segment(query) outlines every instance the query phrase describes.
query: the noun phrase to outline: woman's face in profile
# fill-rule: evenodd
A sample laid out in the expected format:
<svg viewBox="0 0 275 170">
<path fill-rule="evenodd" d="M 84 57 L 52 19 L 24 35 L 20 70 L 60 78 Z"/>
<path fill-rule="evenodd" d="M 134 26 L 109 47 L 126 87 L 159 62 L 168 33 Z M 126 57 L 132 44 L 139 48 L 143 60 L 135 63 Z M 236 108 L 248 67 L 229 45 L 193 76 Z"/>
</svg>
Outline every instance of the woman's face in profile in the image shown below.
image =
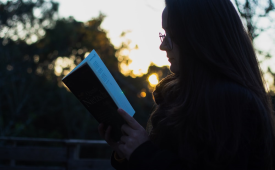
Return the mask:
<svg viewBox="0 0 275 170">
<path fill-rule="evenodd" d="M 166 51 L 168 60 L 171 64 L 170 66 L 170 70 L 174 73 L 180 72 L 179 71 L 179 59 L 180 55 L 179 50 L 179 46 L 176 44 L 171 40 L 170 41 L 169 32 L 167 36 L 167 31 L 166 31 L 168 27 L 168 9 L 166 8 L 164 8 L 162 15 L 162 26 L 166 33 L 165 32 L 166 36 L 165 39 L 163 41 L 160 46 L 160 50 L 165 51 Z M 168 43 L 172 43 L 172 49 L 170 48 Z"/>
</svg>

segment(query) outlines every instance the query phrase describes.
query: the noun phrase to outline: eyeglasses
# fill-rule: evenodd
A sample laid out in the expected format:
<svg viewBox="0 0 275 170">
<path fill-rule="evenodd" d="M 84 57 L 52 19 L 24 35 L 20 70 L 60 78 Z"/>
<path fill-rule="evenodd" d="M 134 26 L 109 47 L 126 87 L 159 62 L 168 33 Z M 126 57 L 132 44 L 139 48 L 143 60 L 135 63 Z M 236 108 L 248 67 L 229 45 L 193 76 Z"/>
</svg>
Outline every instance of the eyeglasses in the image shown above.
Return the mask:
<svg viewBox="0 0 275 170">
<path fill-rule="evenodd" d="M 169 35 L 164 35 L 166 34 L 159 33 L 159 35 L 161 43 L 163 43 L 164 42 L 168 49 L 168 50 L 172 50 L 173 48 L 173 44 L 171 39 Z"/>
</svg>

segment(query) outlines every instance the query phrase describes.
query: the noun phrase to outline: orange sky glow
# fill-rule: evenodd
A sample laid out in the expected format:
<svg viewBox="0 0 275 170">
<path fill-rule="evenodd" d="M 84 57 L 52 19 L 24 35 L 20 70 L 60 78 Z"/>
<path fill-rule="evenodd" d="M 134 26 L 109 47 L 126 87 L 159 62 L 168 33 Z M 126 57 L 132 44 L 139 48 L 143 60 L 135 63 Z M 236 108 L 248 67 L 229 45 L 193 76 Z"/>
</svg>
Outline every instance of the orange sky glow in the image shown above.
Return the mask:
<svg viewBox="0 0 275 170">
<path fill-rule="evenodd" d="M 115 47 L 119 47 L 121 43 L 130 40 L 129 49 L 130 50 L 122 52 L 126 53 L 132 61 L 129 65 L 123 64 L 121 66 L 121 71 L 124 75 L 128 75 L 132 71 L 134 75 L 131 76 L 141 76 L 147 73 L 148 68 L 152 62 L 153 63 L 158 66 L 169 66 L 170 64 L 167 59 L 165 52 L 159 50 L 160 41 L 158 35 L 159 32 L 163 32 L 161 25 L 161 17 L 162 11 L 165 7 L 164 0 L 102 0 L 98 1 L 94 0 L 57 0 L 60 4 L 60 17 L 65 17 L 72 16 L 77 20 L 85 22 L 97 16 L 101 12 L 106 15 L 106 17 L 101 26 L 106 31 L 108 36 Z M 266 51 L 270 51 L 271 55 L 275 56 L 275 50 L 273 49 L 275 37 L 271 37 L 269 32 L 267 32 L 255 39 L 255 48 Z M 266 79 L 267 87 L 275 90 L 275 87 L 268 87 L 272 84 L 274 84 L 274 80 L 271 75 L 267 71 L 268 65 L 274 73 L 275 71 L 275 57 L 264 61 L 262 56 L 258 56 L 265 79 Z M 122 32 L 127 32 L 125 37 L 120 37 Z M 138 49 L 134 48 L 138 45 Z"/>
</svg>

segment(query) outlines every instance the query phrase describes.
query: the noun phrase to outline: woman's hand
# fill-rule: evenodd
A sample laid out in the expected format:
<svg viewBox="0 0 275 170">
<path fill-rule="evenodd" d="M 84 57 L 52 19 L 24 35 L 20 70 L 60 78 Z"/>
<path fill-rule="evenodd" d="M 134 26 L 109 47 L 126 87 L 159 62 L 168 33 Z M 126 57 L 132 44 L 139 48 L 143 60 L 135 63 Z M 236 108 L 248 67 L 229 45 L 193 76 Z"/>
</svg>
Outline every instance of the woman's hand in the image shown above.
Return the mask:
<svg viewBox="0 0 275 170">
<path fill-rule="evenodd" d="M 145 129 L 132 117 L 122 109 L 118 109 L 118 112 L 123 118 L 127 123 L 122 126 L 121 129 L 124 135 L 121 138 L 119 144 L 118 142 L 118 147 L 122 155 L 123 154 L 125 156 L 128 161 L 130 157 L 130 156 L 136 148 L 149 139 L 148 135 Z"/>
<path fill-rule="evenodd" d="M 110 147 L 117 153 L 120 158 L 126 158 L 122 152 L 121 152 L 119 148 L 119 144 L 121 144 L 121 142 L 120 141 L 116 142 L 114 142 L 111 138 L 111 126 L 105 127 L 105 126 L 102 122 L 98 127 L 99 133 L 102 138 L 105 139 L 105 140 Z"/>
<path fill-rule="evenodd" d="M 120 140 L 121 141 L 115 142 L 111 139 L 111 126 L 105 127 L 104 128 L 104 124 L 101 123 L 98 127 L 98 128 L 100 135 L 108 144 L 118 155 L 121 158 L 125 158 L 129 160 L 130 156 L 137 147 L 148 140 L 149 140 L 148 134 L 147 133 L 143 127 L 132 117 L 122 109 L 118 109 L 118 112 L 126 122 L 127 124 L 122 125 L 121 129 L 124 135 L 123 134 Z"/>
</svg>

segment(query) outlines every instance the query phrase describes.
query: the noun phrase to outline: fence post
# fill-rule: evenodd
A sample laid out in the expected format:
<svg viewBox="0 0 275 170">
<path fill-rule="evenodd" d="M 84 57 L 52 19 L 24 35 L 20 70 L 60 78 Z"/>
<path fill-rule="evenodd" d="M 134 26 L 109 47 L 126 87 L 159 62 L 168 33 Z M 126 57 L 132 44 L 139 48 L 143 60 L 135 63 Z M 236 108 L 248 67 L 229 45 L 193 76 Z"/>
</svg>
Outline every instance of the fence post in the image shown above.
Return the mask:
<svg viewBox="0 0 275 170">
<path fill-rule="evenodd" d="M 68 159 L 67 160 L 67 170 L 71 170 L 72 169 L 71 164 L 71 162 L 75 161 L 73 160 L 77 160 L 79 159 L 80 145 L 81 144 L 76 144 L 68 143 L 67 146 Z"/>
<path fill-rule="evenodd" d="M 10 162 L 10 166 L 14 167 L 16 165 L 16 161 L 13 159 L 11 159 Z M 12 141 L 12 145 L 10 146 L 15 147 L 16 147 L 17 143 L 16 141 Z"/>
</svg>

